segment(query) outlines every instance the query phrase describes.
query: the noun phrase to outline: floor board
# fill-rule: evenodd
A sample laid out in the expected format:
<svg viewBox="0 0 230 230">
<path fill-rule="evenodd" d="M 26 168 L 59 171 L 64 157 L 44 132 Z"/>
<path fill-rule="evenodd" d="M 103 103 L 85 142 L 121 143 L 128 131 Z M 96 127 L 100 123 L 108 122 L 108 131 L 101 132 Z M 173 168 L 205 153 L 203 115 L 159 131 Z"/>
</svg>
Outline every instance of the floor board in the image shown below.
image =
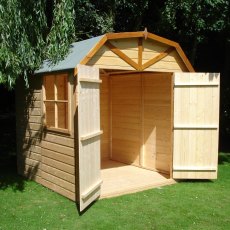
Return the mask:
<svg viewBox="0 0 230 230">
<path fill-rule="evenodd" d="M 125 164 L 114 161 L 108 160 L 101 163 L 101 174 L 103 182 L 101 189 L 101 198 L 112 197 L 136 192 L 141 191 L 152 188 L 172 184 L 176 182 L 172 179 L 168 179 L 166 175 L 156 172 Z"/>
</svg>

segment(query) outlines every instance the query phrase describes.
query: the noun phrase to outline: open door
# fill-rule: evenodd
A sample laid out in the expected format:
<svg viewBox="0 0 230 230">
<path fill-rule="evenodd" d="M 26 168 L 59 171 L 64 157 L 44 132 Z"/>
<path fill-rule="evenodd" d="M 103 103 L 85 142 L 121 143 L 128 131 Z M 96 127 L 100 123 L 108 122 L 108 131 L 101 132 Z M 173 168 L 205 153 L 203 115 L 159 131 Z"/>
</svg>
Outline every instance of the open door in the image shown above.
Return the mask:
<svg viewBox="0 0 230 230">
<path fill-rule="evenodd" d="M 93 67 L 82 65 L 78 65 L 78 84 L 77 88 L 78 112 L 78 123 L 79 165 L 79 201 L 80 211 L 84 210 L 90 203 L 97 199 L 100 195 L 100 188 L 102 181 L 100 175 L 100 135 L 103 133 L 100 129 L 100 85 L 101 81 L 99 78 L 99 69 Z"/>
<path fill-rule="evenodd" d="M 215 73 L 174 73 L 174 126 L 173 167 L 173 178 L 178 179 L 217 179 L 218 154 L 218 137 L 219 115 L 219 74 Z"/>
</svg>

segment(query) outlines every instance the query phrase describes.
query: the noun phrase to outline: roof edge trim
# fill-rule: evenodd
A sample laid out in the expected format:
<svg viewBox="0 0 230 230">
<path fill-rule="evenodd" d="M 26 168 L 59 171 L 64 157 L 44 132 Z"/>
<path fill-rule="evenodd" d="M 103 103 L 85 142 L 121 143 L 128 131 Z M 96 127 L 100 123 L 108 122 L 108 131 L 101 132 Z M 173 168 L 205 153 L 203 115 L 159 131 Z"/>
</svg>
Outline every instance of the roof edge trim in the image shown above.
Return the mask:
<svg viewBox="0 0 230 230">
<path fill-rule="evenodd" d="M 107 41 L 107 37 L 105 34 L 99 41 L 88 53 L 80 62 L 81 63 L 78 63 L 83 65 L 88 63 L 88 62 L 95 54 L 105 43 Z M 78 75 L 77 74 L 77 66 L 75 66 L 74 71 L 74 76 Z"/>
</svg>

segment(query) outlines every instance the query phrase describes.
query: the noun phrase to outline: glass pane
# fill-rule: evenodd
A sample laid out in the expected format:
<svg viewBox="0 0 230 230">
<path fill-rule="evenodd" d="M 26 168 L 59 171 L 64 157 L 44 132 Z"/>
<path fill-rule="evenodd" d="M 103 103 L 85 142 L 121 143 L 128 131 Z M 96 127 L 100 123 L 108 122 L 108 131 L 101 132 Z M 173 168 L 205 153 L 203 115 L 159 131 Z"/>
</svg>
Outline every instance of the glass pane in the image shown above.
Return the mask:
<svg viewBox="0 0 230 230">
<path fill-rule="evenodd" d="M 44 83 L 45 88 L 46 100 L 54 100 L 54 85 L 55 77 L 52 75 L 48 76 L 45 76 Z"/>
<path fill-rule="evenodd" d="M 55 103 L 53 102 L 45 102 L 46 112 L 45 116 L 46 122 L 47 127 L 55 127 Z"/>
<path fill-rule="evenodd" d="M 67 100 L 68 96 L 68 90 L 67 86 L 68 88 L 67 79 L 67 75 L 57 75 L 56 78 L 57 96 L 58 95 L 57 99 L 60 100 Z"/>
<path fill-rule="evenodd" d="M 68 129 L 68 104 L 64 102 L 62 103 L 63 102 L 59 102 L 58 104 L 57 102 L 58 112 L 58 128 L 67 129 Z"/>
</svg>

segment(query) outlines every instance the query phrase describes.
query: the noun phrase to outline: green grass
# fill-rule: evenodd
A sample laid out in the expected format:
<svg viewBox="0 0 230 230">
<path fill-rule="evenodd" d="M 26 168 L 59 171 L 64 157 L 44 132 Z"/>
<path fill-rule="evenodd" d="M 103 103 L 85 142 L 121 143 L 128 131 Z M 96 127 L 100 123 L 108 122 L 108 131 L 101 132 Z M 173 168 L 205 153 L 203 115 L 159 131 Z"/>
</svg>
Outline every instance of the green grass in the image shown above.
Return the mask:
<svg viewBox="0 0 230 230">
<path fill-rule="evenodd" d="M 1 170 L 0 177 L 0 230 L 25 229 L 37 229 L 41 230 L 60 229 L 110 229 L 130 229 L 134 230 L 139 229 L 155 229 L 159 230 L 178 229 L 203 229 L 207 230 L 230 229 L 230 155 L 224 154 L 220 154 L 220 159 L 218 180 L 212 181 L 185 181 L 174 185 L 153 189 L 135 194 L 127 195 L 115 198 L 100 200 L 94 203 L 84 214 L 80 216 L 74 203 L 63 197 L 31 181 L 27 181 L 20 177 L 10 170 Z"/>
</svg>

